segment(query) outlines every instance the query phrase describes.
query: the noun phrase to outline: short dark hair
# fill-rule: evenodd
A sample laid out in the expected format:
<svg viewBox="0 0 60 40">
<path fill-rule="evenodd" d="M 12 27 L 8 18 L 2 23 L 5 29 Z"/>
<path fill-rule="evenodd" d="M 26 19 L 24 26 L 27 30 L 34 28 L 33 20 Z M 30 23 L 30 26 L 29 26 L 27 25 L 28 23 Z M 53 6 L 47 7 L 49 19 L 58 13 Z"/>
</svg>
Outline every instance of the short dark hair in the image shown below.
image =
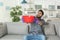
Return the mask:
<svg viewBox="0 0 60 40">
<path fill-rule="evenodd" d="M 38 10 L 43 13 L 41 14 L 44 15 L 44 14 L 43 10 Z"/>
</svg>

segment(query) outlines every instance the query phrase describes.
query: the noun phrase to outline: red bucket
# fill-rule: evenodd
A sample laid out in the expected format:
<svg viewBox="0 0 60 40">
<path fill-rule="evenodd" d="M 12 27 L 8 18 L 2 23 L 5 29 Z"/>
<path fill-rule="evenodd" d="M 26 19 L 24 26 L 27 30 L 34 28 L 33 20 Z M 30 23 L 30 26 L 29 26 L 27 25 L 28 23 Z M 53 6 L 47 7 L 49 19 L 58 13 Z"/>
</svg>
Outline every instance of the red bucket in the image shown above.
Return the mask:
<svg viewBox="0 0 60 40">
<path fill-rule="evenodd" d="M 23 22 L 28 23 L 30 23 L 34 22 L 34 18 L 36 17 L 32 16 L 23 16 L 22 19 L 23 17 Z"/>
</svg>

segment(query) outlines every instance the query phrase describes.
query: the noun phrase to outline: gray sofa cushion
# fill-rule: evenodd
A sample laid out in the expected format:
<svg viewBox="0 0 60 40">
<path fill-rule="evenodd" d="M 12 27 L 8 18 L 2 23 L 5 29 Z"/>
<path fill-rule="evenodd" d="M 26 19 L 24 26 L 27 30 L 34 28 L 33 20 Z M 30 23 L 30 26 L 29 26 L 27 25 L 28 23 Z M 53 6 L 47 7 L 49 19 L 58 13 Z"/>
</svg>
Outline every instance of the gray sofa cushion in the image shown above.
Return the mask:
<svg viewBox="0 0 60 40">
<path fill-rule="evenodd" d="M 60 40 L 60 38 L 57 36 L 55 36 L 51 35 L 52 36 L 48 35 L 50 36 L 47 36 L 47 40 Z"/>
<path fill-rule="evenodd" d="M 8 34 L 28 34 L 28 29 L 27 24 L 26 24 L 22 22 L 10 22 L 6 24 L 8 25 L 7 26 Z"/>
<path fill-rule="evenodd" d="M 25 35 L 7 35 L 5 36 L 0 39 L 1 40 L 24 40 L 24 36 L 27 36 Z"/>
<path fill-rule="evenodd" d="M 43 26 L 44 28 L 45 35 L 55 35 L 55 31 L 54 26 L 53 24 L 48 24 Z"/>
</svg>

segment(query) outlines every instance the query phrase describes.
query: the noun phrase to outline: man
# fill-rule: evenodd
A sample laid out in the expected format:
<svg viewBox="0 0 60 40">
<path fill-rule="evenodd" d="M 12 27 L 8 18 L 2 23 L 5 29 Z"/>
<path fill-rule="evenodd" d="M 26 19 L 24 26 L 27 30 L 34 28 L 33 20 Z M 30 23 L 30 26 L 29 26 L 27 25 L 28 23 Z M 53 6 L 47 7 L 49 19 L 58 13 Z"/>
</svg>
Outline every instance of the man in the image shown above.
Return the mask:
<svg viewBox="0 0 60 40">
<path fill-rule="evenodd" d="M 44 19 L 41 19 L 41 18 L 44 14 L 45 13 L 41 10 L 39 10 L 37 14 L 33 23 L 31 23 L 31 28 L 30 32 L 33 33 L 33 31 L 38 34 L 44 34 L 43 27 L 43 26 L 45 23 Z"/>
<path fill-rule="evenodd" d="M 43 27 L 42 27 L 45 23 L 46 22 L 42 19 L 41 18 L 44 14 L 45 13 L 41 10 L 39 10 L 37 14 L 33 23 L 31 23 L 31 27 L 29 31 L 29 36 L 28 34 L 25 38 L 27 39 L 25 40 L 39 40 L 34 38 L 38 38 L 41 40 L 45 40 L 45 35 L 44 34 Z M 35 37 L 35 36 L 36 36 L 37 37 Z"/>
</svg>

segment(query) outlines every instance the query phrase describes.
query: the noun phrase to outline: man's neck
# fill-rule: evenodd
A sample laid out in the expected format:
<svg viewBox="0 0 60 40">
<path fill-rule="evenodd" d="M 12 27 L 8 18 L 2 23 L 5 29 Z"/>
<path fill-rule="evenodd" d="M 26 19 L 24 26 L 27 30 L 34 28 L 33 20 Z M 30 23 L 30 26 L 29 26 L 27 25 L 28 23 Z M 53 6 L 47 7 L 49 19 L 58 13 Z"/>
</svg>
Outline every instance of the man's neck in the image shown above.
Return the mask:
<svg viewBox="0 0 60 40">
<path fill-rule="evenodd" d="M 41 17 L 37 17 L 38 20 L 41 20 Z"/>
</svg>

